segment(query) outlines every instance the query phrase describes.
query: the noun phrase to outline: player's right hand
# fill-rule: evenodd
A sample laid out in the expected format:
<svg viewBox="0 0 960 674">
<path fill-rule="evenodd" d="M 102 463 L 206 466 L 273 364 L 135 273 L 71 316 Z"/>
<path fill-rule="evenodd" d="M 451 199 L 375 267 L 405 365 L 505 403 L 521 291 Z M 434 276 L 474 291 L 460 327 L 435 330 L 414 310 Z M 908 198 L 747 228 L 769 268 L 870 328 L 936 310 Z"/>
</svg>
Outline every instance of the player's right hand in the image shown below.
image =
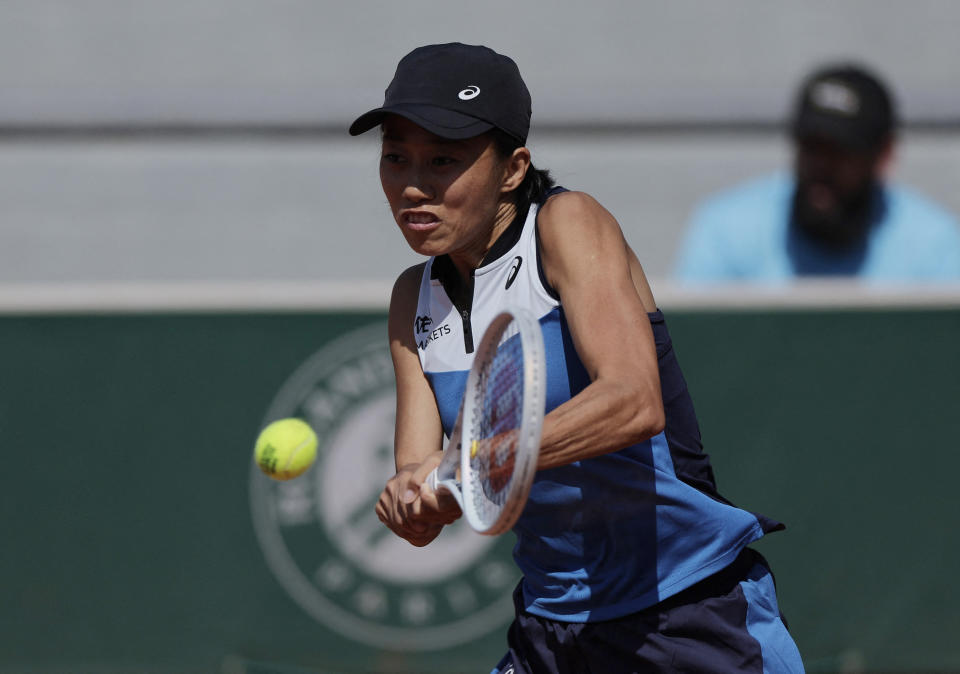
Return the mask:
<svg viewBox="0 0 960 674">
<path fill-rule="evenodd" d="M 404 495 L 404 499 L 408 504 L 410 511 L 418 516 L 426 516 L 432 521 L 438 521 L 444 524 L 450 524 L 463 515 L 455 498 L 445 489 L 434 491 L 429 485 L 427 481 L 430 474 L 440 463 L 443 456 L 442 451 L 430 456 L 416 468 L 408 486 L 409 490 Z"/>
<path fill-rule="evenodd" d="M 438 536 L 444 525 L 451 523 L 461 515 L 455 502 L 452 510 L 447 503 L 439 503 L 435 496 L 425 501 L 421 496 L 423 483 L 429 473 L 439 461 L 428 460 L 422 464 L 413 464 L 403 467 L 388 481 L 381 494 L 376 507 L 378 518 L 397 535 L 417 546 L 424 546 Z"/>
</svg>

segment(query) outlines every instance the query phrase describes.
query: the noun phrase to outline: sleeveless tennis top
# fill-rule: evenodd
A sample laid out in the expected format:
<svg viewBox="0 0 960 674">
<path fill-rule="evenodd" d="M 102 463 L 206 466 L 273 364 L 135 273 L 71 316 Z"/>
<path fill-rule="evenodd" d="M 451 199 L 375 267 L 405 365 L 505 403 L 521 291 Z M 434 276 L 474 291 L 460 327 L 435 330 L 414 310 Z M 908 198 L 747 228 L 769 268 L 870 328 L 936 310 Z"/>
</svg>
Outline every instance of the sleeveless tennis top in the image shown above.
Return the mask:
<svg viewBox="0 0 960 674">
<path fill-rule="evenodd" d="M 607 620 L 644 609 L 690 586 L 733 562 L 743 547 L 783 525 L 734 506 L 718 495 L 707 455 L 703 453 L 692 403 L 675 357 L 661 311 L 649 314 L 656 342 L 667 429 L 651 439 L 613 453 L 538 472 L 525 508 L 515 527 L 514 558 L 523 574 L 522 587 L 526 611 L 568 623 Z M 473 355 L 473 348 L 492 320 L 507 305 L 524 307 L 539 319 L 545 343 L 547 370 L 547 413 L 576 394 L 591 382 L 572 343 L 561 303 L 544 280 L 539 262 L 535 204 L 497 240 L 486 261 L 473 273 L 472 284 L 453 301 L 448 291 L 455 270 L 446 255 L 428 259 L 422 276 L 414 327 L 422 368 L 433 388 L 445 433 L 449 436 L 455 423 Z"/>
</svg>

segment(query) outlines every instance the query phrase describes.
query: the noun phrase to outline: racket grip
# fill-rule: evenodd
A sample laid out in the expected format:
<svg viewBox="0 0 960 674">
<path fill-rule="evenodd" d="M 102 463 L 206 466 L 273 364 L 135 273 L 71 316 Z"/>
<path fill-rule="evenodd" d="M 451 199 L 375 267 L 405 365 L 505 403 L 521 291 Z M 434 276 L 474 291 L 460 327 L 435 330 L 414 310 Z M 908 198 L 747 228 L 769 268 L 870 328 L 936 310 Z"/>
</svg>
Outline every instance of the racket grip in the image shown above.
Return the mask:
<svg viewBox="0 0 960 674">
<path fill-rule="evenodd" d="M 425 483 L 434 491 L 444 490 L 453 496 L 461 510 L 463 510 L 463 501 L 461 492 L 458 484 L 456 480 L 452 478 L 448 479 L 440 479 L 439 474 L 439 468 L 442 466 L 438 466 L 426 478 Z"/>
</svg>

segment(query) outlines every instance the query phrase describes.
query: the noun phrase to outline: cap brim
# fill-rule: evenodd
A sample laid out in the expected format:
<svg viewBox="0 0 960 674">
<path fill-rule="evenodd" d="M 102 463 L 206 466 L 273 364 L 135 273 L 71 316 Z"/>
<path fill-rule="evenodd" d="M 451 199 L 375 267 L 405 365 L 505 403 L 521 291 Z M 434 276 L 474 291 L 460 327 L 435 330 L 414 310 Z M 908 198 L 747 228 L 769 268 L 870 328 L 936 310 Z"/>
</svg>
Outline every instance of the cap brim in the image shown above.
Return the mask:
<svg viewBox="0 0 960 674">
<path fill-rule="evenodd" d="M 445 139 L 458 140 L 474 137 L 492 129 L 494 125 L 479 119 L 454 111 L 428 105 L 407 104 L 387 106 L 369 111 L 355 120 L 349 128 L 349 134 L 355 136 L 361 134 L 379 125 L 390 115 L 397 115 L 405 118 L 432 133 Z"/>
</svg>

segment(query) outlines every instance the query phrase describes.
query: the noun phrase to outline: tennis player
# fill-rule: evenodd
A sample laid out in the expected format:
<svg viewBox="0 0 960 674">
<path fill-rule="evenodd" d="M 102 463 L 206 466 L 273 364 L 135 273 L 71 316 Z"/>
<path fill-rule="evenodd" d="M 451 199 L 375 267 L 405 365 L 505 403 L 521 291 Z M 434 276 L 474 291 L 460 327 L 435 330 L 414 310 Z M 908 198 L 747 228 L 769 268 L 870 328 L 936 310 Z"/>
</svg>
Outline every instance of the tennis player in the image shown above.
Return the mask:
<svg viewBox="0 0 960 674">
<path fill-rule="evenodd" d="M 693 407 L 664 322 L 641 268 L 612 215 L 590 196 L 555 187 L 548 172 L 534 168 L 527 143 L 532 101 L 514 61 L 485 47 L 445 44 L 420 47 L 401 59 L 382 106 L 359 117 L 349 129 L 354 136 L 379 126 L 382 136 L 381 183 L 396 222 L 410 247 L 429 259 L 399 275 L 392 294 L 388 326 L 398 394 L 395 440 L 396 473 L 387 483 L 376 506 L 379 518 L 394 532 L 416 546 L 426 545 L 461 514 L 453 498 L 433 492 L 423 481 L 440 460 L 443 435 L 452 433 L 476 341 L 504 305 L 523 305 L 539 318 L 547 348 L 547 405 L 537 477 L 517 525 L 514 558 L 524 576 L 514 593 L 516 616 L 508 632 L 509 650 L 492 672 L 790 672 L 803 672 L 802 659 L 780 616 L 771 572 L 761 556 L 746 546 L 783 525 L 732 505 L 718 494 L 707 454 L 703 453 Z"/>
</svg>

